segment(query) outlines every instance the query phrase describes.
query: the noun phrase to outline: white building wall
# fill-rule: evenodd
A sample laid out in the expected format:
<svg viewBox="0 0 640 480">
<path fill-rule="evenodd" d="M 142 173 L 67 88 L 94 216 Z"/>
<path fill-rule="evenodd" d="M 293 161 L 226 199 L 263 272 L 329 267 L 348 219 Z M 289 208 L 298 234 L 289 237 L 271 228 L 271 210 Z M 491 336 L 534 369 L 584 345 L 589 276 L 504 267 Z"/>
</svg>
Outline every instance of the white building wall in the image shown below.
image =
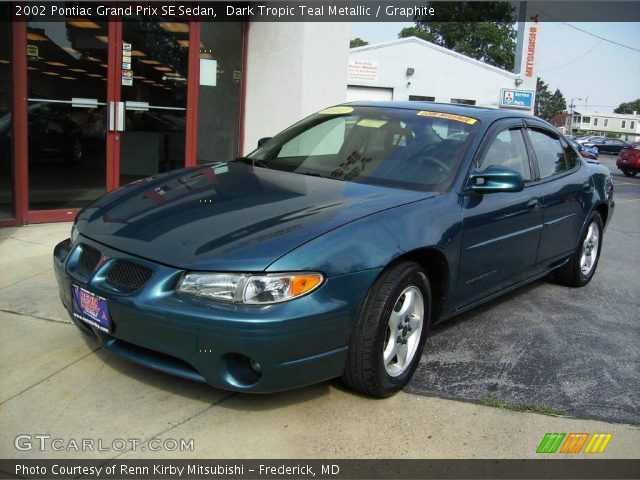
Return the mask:
<svg viewBox="0 0 640 480">
<path fill-rule="evenodd" d="M 535 78 L 531 81 L 517 74 L 499 69 L 417 38 L 413 37 L 385 43 L 351 49 L 349 59 L 367 60 L 378 64 L 378 79 L 374 81 L 348 81 L 349 85 L 393 88 L 393 100 L 408 100 L 410 95 L 434 97 L 436 102 L 450 103 L 452 98 L 475 100 L 477 105 L 498 108 L 501 88 L 528 90 L 535 90 Z M 407 68 L 414 68 L 414 75 L 406 76 Z M 516 87 L 516 78 L 523 80 L 522 84 Z"/>
<path fill-rule="evenodd" d="M 575 112 L 574 117 L 573 130 L 579 130 L 587 132 L 594 132 L 594 134 L 614 134 L 624 140 L 634 142 L 640 140 L 640 115 L 618 114 L 611 113 L 587 112 L 582 113 Z"/>
<path fill-rule="evenodd" d="M 272 136 L 309 114 L 345 100 L 346 68 L 351 24 L 347 22 L 324 23 L 320 22 L 256 22 L 249 25 L 247 64 L 245 75 L 246 87 L 244 133 L 244 155 L 252 151 L 260 138 Z"/>
</svg>

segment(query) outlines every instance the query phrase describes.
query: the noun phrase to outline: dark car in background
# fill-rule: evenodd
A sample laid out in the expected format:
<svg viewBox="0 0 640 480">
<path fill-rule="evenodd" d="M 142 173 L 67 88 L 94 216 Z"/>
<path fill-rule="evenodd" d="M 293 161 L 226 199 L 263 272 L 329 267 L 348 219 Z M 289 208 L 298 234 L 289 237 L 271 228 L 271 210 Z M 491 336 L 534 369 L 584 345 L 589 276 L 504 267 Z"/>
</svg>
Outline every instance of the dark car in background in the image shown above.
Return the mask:
<svg viewBox="0 0 640 480">
<path fill-rule="evenodd" d="M 615 138 L 603 138 L 605 139 L 592 140 L 582 143 L 586 147 L 597 147 L 598 153 L 615 154 L 619 154 L 622 149 L 631 146 L 628 142 Z"/>
<path fill-rule="evenodd" d="M 622 171 L 625 176 L 631 177 L 635 177 L 640 170 L 640 143 L 635 143 L 621 150 L 616 161 L 616 166 Z"/>
<path fill-rule="evenodd" d="M 605 230 L 613 213 L 613 185 L 608 168 L 584 162 L 578 153 L 549 123 L 517 112 L 428 102 L 360 102 L 326 108 L 267 140 L 247 156 L 144 178 L 105 195 L 78 213 L 70 238 L 56 246 L 53 257 L 60 297 L 76 327 L 106 349 L 145 366 L 224 389 L 246 392 L 273 392 L 341 377 L 350 388 L 377 397 L 389 396 L 407 384 L 419 362 L 427 334 L 434 323 L 443 321 L 551 273 L 560 283 L 575 287 L 586 286 L 596 271 Z"/>
<path fill-rule="evenodd" d="M 57 105 L 45 103 L 35 103 L 28 106 L 29 119 L 28 126 L 29 150 L 30 158 L 48 161 L 62 161 L 69 164 L 78 164 L 82 160 L 83 150 L 83 138 L 80 125 L 68 114 L 62 114 L 56 109 Z M 0 145 L 5 144 L 2 149 L 9 149 L 12 140 L 11 119 L 11 113 L 7 113 L 0 120 Z"/>
</svg>

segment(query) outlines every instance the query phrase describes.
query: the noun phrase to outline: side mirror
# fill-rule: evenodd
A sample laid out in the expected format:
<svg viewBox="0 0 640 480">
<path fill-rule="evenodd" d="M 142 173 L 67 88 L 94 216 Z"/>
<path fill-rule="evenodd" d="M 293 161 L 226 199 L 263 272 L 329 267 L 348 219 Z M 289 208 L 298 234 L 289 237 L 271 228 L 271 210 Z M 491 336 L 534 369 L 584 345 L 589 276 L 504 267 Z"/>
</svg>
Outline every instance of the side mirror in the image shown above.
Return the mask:
<svg viewBox="0 0 640 480">
<path fill-rule="evenodd" d="M 492 165 L 481 171 L 474 171 L 470 174 L 466 190 L 482 194 L 500 192 L 518 192 L 523 190 L 524 186 L 524 181 L 521 175 L 514 170 L 505 167 Z"/>
<path fill-rule="evenodd" d="M 271 140 L 272 137 L 264 137 L 259 139 L 257 144 L 258 148 L 262 147 L 262 146 L 270 140 Z"/>
</svg>

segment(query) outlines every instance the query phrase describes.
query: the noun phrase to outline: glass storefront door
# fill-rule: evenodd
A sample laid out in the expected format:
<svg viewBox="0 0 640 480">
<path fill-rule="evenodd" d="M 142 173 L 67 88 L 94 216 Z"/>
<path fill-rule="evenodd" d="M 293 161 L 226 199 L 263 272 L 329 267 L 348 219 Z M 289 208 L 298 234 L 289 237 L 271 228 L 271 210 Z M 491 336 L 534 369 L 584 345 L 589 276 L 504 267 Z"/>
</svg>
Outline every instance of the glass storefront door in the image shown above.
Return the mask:
<svg viewBox="0 0 640 480">
<path fill-rule="evenodd" d="M 146 18 L 124 17 L 122 23 L 121 61 L 119 72 L 121 108 L 124 108 L 124 124 L 120 126 L 120 150 L 119 177 L 121 185 L 143 177 L 183 167 L 185 163 L 187 88 L 189 56 L 189 23 L 169 21 L 161 18 Z"/>
<path fill-rule="evenodd" d="M 29 22 L 27 26 L 28 152 L 28 206 L 30 211 L 70 210 L 83 207 L 107 190 L 140 178 L 185 166 L 187 83 L 189 59 L 189 23 L 165 21 L 161 18 L 121 18 L 113 29 L 108 23 L 74 17 L 62 22 Z"/>
<path fill-rule="evenodd" d="M 12 37 L 7 29 L 2 29 L 0 39 L 0 162 L 0 222 L 12 216 L 20 223 L 69 220 L 82 208 L 105 192 L 140 178 L 187 166 L 234 158 L 239 149 L 244 33 L 244 24 L 193 23 L 160 17 L 123 17 L 104 22 L 84 17 L 63 17 L 63 21 L 44 21 L 32 16 L 28 22 L 14 24 Z M 13 78 L 24 78 L 26 82 L 18 82 L 20 95 L 14 96 L 15 113 L 11 111 L 10 84 L 11 41 L 21 63 Z M 15 171 L 11 171 L 10 148 L 15 150 Z M 10 138 L 14 130 L 18 138 Z"/>
<path fill-rule="evenodd" d="M 14 177 L 12 117 L 12 52 L 11 23 L 0 21 L 0 220 L 14 218 Z M 5 12 L 1 10 L 4 6 L 0 5 L 0 16 Z"/>
<path fill-rule="evenodd" d="M 106 191 L 106 173 L 107 169 L 106 146 L 108 50 L 108 24 L 95 22 L 89 19 L 73 17 L 63 22 L 29 22 L 27 26 L 27 80 L 28 102 L 27 106 L 28 130 L 28 198 L 29 210 L 71 209 L 83 207 Z"/>
</svg>

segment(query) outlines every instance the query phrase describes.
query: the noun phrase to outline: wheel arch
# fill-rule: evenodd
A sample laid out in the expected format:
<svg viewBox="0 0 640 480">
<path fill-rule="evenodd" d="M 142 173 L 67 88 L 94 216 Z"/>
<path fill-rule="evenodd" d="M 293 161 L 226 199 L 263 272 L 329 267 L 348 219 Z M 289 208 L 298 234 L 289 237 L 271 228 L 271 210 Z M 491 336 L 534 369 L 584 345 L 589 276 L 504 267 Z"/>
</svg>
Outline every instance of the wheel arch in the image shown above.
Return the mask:
<svg viewBox="0 0 640 480">
<path fill-rule="evenodd" d="M 608 220 L 609 216 L 609 206 L 605 203 L 599 203 L 601 204 L 597 205 L 594 211 L 597 211 L 600 215 L 602 219 L 603 223 L 603 227 L 606 227 L 607 225 Z"/>
<path fill-rule="evenodd" d="M 385 271 L 392 266 L 403 261 L 413 261 L 417 263 L 426 271 L 431 288 L 431 295 L 432 299 L 431 314 L 432 323 L 438 319 L 442 313 L 443 307 L 449 292 L 449 282 L 450 276 L 449 263 L 444 253 L 437 249 L 432 247 L 423 247 L 405 253 L 395 258 L 385 267 Z"/>
</svg>

